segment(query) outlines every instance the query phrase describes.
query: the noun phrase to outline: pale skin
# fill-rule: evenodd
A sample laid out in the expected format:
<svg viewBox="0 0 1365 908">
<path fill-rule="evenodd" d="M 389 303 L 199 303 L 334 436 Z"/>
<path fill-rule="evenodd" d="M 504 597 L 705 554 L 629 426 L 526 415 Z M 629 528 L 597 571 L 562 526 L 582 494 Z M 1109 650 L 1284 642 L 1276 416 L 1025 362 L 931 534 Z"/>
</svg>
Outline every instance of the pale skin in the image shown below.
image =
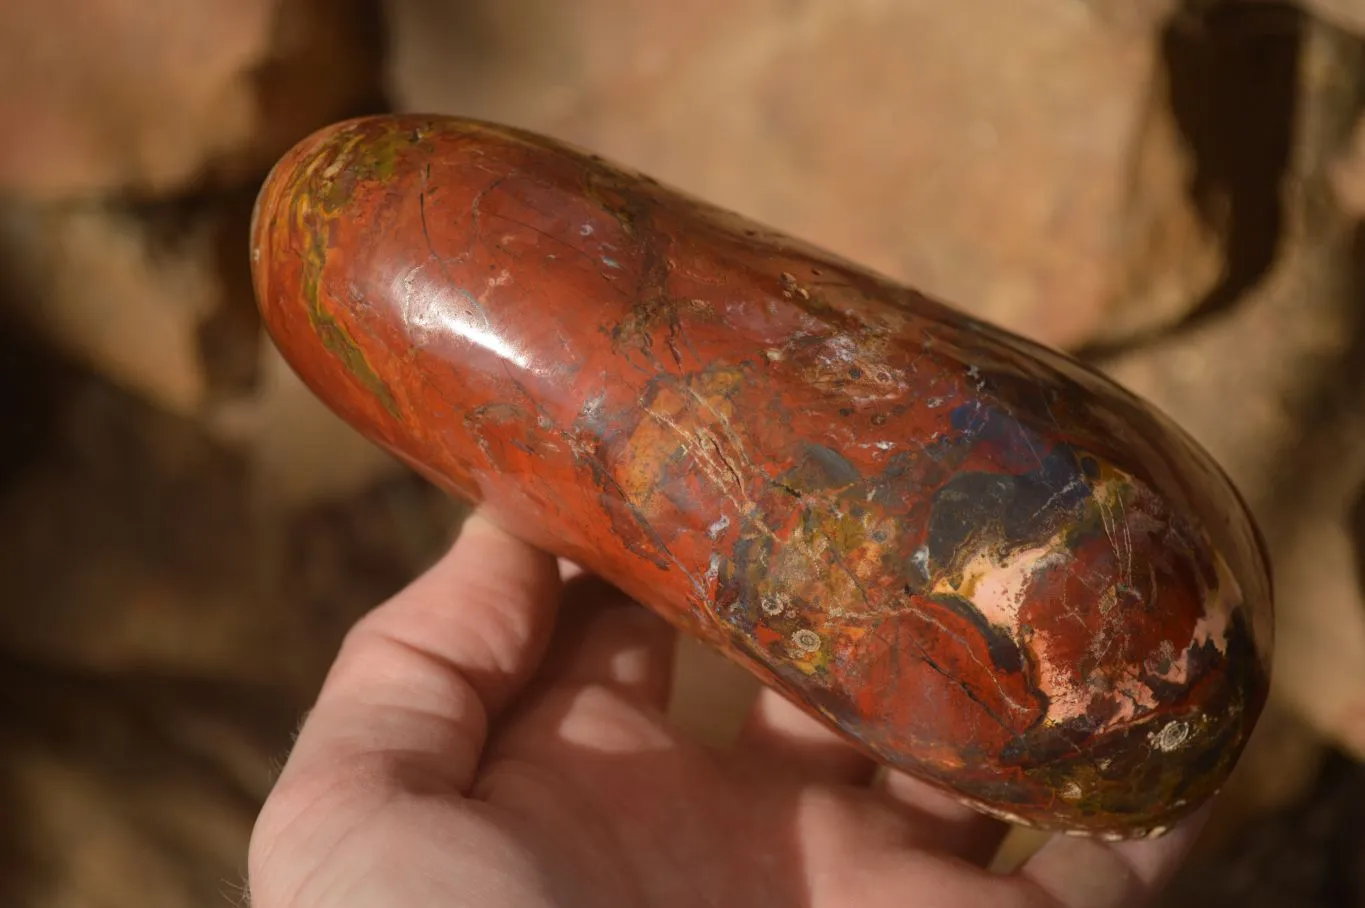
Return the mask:
<svg viewBox="0 0 1365 908">
<path fill-rule="evenodd" d="M 365 617 L 349 634 L 255 827 L 248 860 L 251 903 L 256 908 L 816 908 L 1132 908 L 1146 903 L 1183 859 L 1197 830 L 1191 822 L 1158 839 L 1112 844 L 1058 835 L 1012 874 L 990 873 L 985 867 L 1007 829 L 900 773 L 886 773 L 774 693 L 762 692 L 735 745 L 720 751 L 690 739 L 666 721 L 675 635 L 662 621 L 591 577 L 582 576 L 475 515 L 447 555 L 406 589 Z"/>
</svg>

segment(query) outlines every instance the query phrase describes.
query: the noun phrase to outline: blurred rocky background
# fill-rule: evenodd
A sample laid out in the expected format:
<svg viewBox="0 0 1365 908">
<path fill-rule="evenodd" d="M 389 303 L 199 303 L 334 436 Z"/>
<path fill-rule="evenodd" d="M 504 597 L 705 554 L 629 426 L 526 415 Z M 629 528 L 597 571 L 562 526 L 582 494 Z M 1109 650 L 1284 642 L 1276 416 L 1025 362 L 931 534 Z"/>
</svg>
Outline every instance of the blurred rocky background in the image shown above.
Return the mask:
<svg viewBox="0 0 1365 908">
<path fill-rule="evenodd" d="M 2 908 L 173 908 L 241 902 L 246 836 L 292 733 L 348 625 L 419 570 L 447 543 L 462 513 L 329 415 L 297 383 L 261 334 L 249 289 L 245 229 L 255 191 L 276 156 L 315 127 L 353 114 L 395 109 L 468 114 L 540 130 L 583 145 L 885 271 L 996 322 L 1091 359 L 1169 411 L 1226 464 L 1257 512 L 1274 553 L 1281 620 L 1272 707 L 1194 860 L 1164 901 L 1170 906 L 1365 906 L 1365 315 L 1360 222 L 1365 211 L 1365 0 L 957 0 L 695 0 L 691 5 L 578 0 L 7 0 L 0 20 L 0 375 L 8 440 L 0 452 L 0 898 Z M 752 687 L 688 647 L 676 713 L 701 735 L 724 737 Z"/>
</svg>

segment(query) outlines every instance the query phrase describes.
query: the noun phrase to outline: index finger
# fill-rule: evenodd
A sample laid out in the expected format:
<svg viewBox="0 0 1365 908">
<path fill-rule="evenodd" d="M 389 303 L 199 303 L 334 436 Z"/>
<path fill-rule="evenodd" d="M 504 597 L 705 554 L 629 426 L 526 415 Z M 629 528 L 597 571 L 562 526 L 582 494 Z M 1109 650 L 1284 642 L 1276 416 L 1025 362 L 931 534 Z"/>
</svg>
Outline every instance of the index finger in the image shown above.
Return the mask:
<svg viewBox="0 0 1365 908">
<path fill-rule="evenodd" d="M 297 740 L 280 781 L 323 764 L 334 772 L 374 770 L 374 760 L 424 764 L 452 789 L 463 792 L 472 784 L 490 721 L 530 679 L 543 656 L 552 631 L 561 582 L 556 558 L 512 537 L 476 513 L 467 519 L 452 549 L 416 581 L 362 619 L 348 635 Z"/>
</svg>

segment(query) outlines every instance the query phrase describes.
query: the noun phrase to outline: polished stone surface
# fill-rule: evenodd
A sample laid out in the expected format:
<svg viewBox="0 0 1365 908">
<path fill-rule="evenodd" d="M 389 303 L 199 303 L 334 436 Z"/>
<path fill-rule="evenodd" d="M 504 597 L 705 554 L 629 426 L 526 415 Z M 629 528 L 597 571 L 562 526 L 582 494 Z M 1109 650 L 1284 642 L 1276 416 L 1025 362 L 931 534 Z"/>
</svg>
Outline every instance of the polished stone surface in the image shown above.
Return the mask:
<svg viewBox="0 0 1365 908">
<path fill-rule="evenodd" d="M 1259 536 L 1237 493 L 1214 462 L 1167 419 L 1099 374 L 837 258 L 700 203 L 600 159 L 530 134 L 453 118 L 390 116 L 341 123 L 302 142 L 277 167 L 263 190 L 251 239 L 257 294 L 273 338 L 309 386 L 350 423 L 450 492 L 477 503 L 512 532 L 595 570 L 687 632 L 714 645 L 883 761 L 937 784 L 975 807 L 1023 824 L 1121 837 L 1156 833 L 1196 808 L 1226 780 L 1267 695 L 1272 629 L 1271 585 Z"/>
</svg>

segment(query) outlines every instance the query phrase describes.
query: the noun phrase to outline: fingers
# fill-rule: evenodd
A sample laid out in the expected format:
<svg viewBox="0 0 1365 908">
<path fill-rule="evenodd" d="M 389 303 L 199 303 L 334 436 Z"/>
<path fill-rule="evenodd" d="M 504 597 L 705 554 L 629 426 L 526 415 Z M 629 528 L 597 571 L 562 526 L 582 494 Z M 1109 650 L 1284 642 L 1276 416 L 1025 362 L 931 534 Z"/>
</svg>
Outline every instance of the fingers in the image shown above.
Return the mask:
<svg viewBox="0 0 1365 908">
<path fill-rule="evenodd" d="M 668 704 L 677 634 L 670 625 L 598 577 L 579 572 L 565 586 L 560 623 L 543 669 L 542 681 L 547 687 L 601 685 L 661 710 Z"/>
<path fill-rule="evenodd" d="M 462 792 L 472 781 L 490 720 L 530 678 L 541 659 L 551 633 L 560 582 L 555 558 L 511 537 L 478 515 L 470 516 L 450 552 L 410 586 L 368 615 L 350 632 L 294 748 L 281 781 L 310 767 L 336 767 L 393 755 L 410 768 L 425 761 L 442 783 Z"/>
<path fill-rule="evenodd" d="M 1007 831 L 1005 824 L 967 808 L 931 786 L 898 771 L 888 771 L 878 776 L 878 765 L 840 737 L 835 732 L 774 691 L 761 691 L 736 744 L 736 755 L 751 766 L 767 771 L 791 772 L 823 783 L 856 785 L 871 784 L 892 803 L 907 824 L 907 840 L 941 853 L 951 854 L 978 865 L 985 865 L 997 850 Z"/>
<path fill-rule="evenodd" d="M 1009 829 L 1007 824 L 975 811 L 930 785 L 899 771 L 889 770 L 878 779 L 876 785 L 912 824 L 925 845 L 941 852 L 951 854 L 983 867 L 994 857 Z"/>
<path fill-rule="evenodd" d="M 1209 814 L 1207 809 L 1160 838 L 1110 843 L 1091 838 L 1056 836 L 1043 845 L 1015 874 L 1016 878 L 1042 890 L 1061 908 L 1127 908 L 1146 904 L 1165 884 L 1191 848 Z"/>
<path fill-rule="evenodd" d="M 736 743 L 736 757 L 761 770 L 789 772 L 823 783 L 858 785 L 873 783 L 908 822 L 910 839 L 942 853 L 948 853 L 982 866 L 992 858 L 1009 828 L 1004 824 L 968 808 L 931 786 L 898 771 L 888 771 L 878 776 L 878 765 L 822 723 L 773 690 L 761 690 Z"/>
<path fill-rule="evenodd" d="M 365 617 L 351 630 L 253 831 L 248 858 L 253 887 L 281 892 L 296 891 L 354 829 L 352 825 L 412 791 L 458 797 L 471 787 L 490 720 L 530 677 L 549 639 L 560 582 L 555 559 L 505 534 L 478 516 L 468 518 L 452 550 L 419 579 Z"/>
<path fill-rule="evenodd" d="M 737 758 L 766 770 L 787 771 L 826 783 L 865 784 L 872 779 L 876 771 L 876 763 L 859 752 L 820 721 L 812 717 L 775 691 L 765 689 L 759 693 L 735 745 Z"/>
</svg>

